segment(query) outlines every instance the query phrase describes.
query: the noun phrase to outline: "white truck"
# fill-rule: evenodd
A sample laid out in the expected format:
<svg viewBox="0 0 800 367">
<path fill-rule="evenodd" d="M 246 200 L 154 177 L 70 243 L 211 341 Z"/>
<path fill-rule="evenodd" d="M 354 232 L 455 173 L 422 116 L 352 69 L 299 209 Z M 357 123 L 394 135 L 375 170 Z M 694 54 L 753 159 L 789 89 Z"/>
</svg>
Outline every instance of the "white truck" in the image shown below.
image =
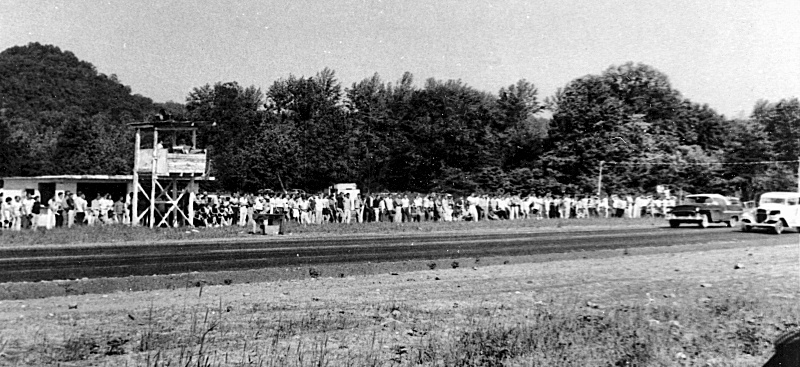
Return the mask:
<svg viewBox="0 0 800 367">
<path fill-rule="evenodd" d="M 758 205 L 755 211 L 745 212 L 742 217 L 741 223 L 743 231 L 748 232 L 754 229 L 770 229 L 773 234 L 781 234 L 786 228 L 792 227 L 800 229 L 800 193 L 796 192 L 768 192 L 761 195 Z"/>
<path fill-rule="evenodd" d="M 360 192 L 355 183 L 336 183 L 328 189 L 331 194 L 340 194 L 338 193 L 346 194 L 350 194 L 350 199 L 355 199 L 358 194 L 359 196 Z"/>
</svg>

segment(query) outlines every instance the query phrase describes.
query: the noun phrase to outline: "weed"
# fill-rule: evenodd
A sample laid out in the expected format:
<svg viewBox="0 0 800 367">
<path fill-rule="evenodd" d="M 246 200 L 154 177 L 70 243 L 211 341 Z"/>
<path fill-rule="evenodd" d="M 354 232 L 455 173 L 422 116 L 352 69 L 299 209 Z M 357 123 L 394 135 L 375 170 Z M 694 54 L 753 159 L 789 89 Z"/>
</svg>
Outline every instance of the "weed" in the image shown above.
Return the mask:
<svg viewBox="0 0 800 367">
<path fill-rule="evenodd" d="M 255 303 L 241 307 L 240 319 L 227 319 L 238 315 L 220 300 L 216 306 L 186 310 L 187 318 L 176 319 L 151 306 L 149 315 L 136 318 L 143 321 L 138 332 L 138 348 L 125 350 L 126 338 L 98 338 L 96 333 L 80 333 L 64 342 L 55 361 L 74 362 L 90 359 L 101 361 L 107 355 L 126 353 L 143 355 L 137 359 L 147 366 L 213 366 L 236 365 L 271 366 L 378 366 L 399 365 L 498 366 L 517 365 L 578 365 L 625 366 L 675 365 L 675 351 L 681 351 L 688 363 L 701 365 L 714 358 L 746 354 L 760 356 L 768 349 L 767 336 L 756 324 L 729 316 L 750 313 L 763 314 L 768 305 L 737 298 L 719 300 L 710 307 L 697 308 L 693 305 L 665 305 L 609 304 L 601 310 L 583 307 L 583 302 L 567 299 L 549 300 L 555 306 L 529 308 L 522 305 L 505 306 L 487 310 L 485 305 L 471 308 L 468 303 L 458 308 L 459 317 L 453 318 L 452 309 L 432 310 L 398 302 L 382 302 L 364 305 L 362 309 L 338 310 L 309 308 L 301 309 Z M 400 321 L 401 328 L 384 328 L 380 325 L 389 318 Z M 789 309 L 774 309 L 781 318 L 796 314 L 796 307 Z M 791 318 L 784 323 L 796 323 L 797 319 Z M 657 318 L 662 323 L 650 323 Z"/>
<path fill-rule="evenodd" d="M 82 333 L 78 335 L 67 339 L 63 346 L 58 360 L 64 362 L 70 362 L 88 359 L 90 355 L 101 353 L 100 346 L 98 342 L 92 337 L 86 334 Z"/>
<path fill-rule="evenodd" d="M 467 332 L 460 337 L 457 343 L 456 355 L 460 357 L 455 362 L 455 366 L 485 366 L 489 367 L 504 366 L 503 361 L 515 356 L 519 351 L 517 343 L 520 331 L 514 328 L 507 328 L 491 326 Z"/>
</svg>

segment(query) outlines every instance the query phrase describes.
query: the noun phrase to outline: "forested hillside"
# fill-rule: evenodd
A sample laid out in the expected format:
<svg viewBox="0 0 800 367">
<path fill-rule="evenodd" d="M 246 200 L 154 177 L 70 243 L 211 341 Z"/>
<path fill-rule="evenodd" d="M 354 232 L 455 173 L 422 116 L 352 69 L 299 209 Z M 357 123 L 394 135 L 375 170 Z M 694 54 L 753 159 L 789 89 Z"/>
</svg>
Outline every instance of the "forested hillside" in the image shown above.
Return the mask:
<svg viewBox="0 0 800 367">
<path fill-rule="evenodd" d="M 494 93 L 478 90 L 460 81 L 430 79 L 418 84 L 410 72 L 389 83 L 377 74 L 345 87 L 328 68 L 310 77 L 287 76 L 264 89 L 229 81 L 196 87 L 184 103 L 154 104 L 147 98 L 133 94 L 114 77 L 99 74 L 92 65 L 54 47 L 34 44 L 0 52 L 0 176 L 63 173 L 126 173 L 130 170 L 132 142 L 124 123 L 150 117 L 157 107 L 184 118 L 217 122 L 201 131 L 200 141 L 209 149 L 213 168 L 221 189 L 251 191 L 262 188 L 319 190 L 336 182 L 356 182 L 364 190 L 531 192 L 586 193 L 595 191 L 600 166 L 603 161 L 604 187 L 609 192 L 653 191 L 656 184 L 691 192 L 710 190 L 746 196 L 765 190 L 794 190 L 797 163 L 746 164 L 750 162 L 797 160 L 800 153 L 800 105 L 797 98 L 757 103 L 750 119 L 729 120 L 706 105 L 687 99 L 671 86 L 668 77 L 652 66 L 628 63 L 575 79 L 548 98 L 540 96 L 533 81 L 516 81 Z"/>
<path fill-rule="evenodd" d="M 153 102 L 148 98 L 131 94 L 130 88 L 121 84 L 114 75 L 108 76 L 98 73 L 94 66 L 55 46 L 33 43 L 26 46 L 12 47 L 0 53 L 0 176 L 56 174 L 123 174 L 129 172 L 132 162 L 132 136 L 125 126 L 126 122 L 142 119 L 153 111 Z"/>
</svg>

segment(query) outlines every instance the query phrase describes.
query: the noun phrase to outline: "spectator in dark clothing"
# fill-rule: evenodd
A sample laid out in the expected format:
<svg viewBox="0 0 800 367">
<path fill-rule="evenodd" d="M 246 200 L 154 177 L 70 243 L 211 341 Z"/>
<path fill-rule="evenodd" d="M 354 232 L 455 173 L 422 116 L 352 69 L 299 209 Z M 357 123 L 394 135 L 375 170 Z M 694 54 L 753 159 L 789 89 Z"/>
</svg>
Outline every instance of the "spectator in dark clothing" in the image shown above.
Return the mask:
<svg viewBox="0 0 800 367">
<path fill-rule="evenodd" d="M 38 226 L 41 212 L 42 205 L 40 201 L 39 196 L 34 196 L 33 201 L 34 199 L 33 205 L 31 209 L 31 229 L 36 230 Z"/>
</svg>

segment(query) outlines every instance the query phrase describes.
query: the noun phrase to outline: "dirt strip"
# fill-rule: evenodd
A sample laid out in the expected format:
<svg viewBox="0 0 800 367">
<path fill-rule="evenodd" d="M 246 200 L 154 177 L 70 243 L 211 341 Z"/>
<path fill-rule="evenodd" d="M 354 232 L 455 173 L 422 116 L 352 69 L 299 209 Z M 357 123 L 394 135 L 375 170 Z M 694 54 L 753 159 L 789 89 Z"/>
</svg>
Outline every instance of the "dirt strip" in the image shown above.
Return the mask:
<svg viewBox="0 0 800 367">
<path fill-rule="evenodd" d="M 376 262 L 316 265 L 310 267 L 293 267 L 258 269 L 241 271 L 197 272 L 178 274 L 143 276 L 134 276 L 119 278 L 99 278 L 34 282 L 0 283 L 0 300 L 26 299 L 91 294 L 102 294 L 122 291 L 131 292 L 162 289 L 184 289 L 220 285 L 243 284 L 287 280 L 314 278 L 338 278 L 376 274 L 399 273 L 422 270 L 495 265 L 546 262 L 558 260 L 589 259 L 598 259 L 626 255 L 635 255 L 699 251 L 745 247 L 752 247 L 752 242 L 711 242 L 700 245 L 680 245 L 668 247 L 644 248 L 636 248 L 524 256 L 473 258 L 460 257 L 456 254 L 448 259 L 423 260 L 395 262 Z M 797 243 L 797 236 L 766 236 L 759 246 L 768 246 Z"/>
</svg>

